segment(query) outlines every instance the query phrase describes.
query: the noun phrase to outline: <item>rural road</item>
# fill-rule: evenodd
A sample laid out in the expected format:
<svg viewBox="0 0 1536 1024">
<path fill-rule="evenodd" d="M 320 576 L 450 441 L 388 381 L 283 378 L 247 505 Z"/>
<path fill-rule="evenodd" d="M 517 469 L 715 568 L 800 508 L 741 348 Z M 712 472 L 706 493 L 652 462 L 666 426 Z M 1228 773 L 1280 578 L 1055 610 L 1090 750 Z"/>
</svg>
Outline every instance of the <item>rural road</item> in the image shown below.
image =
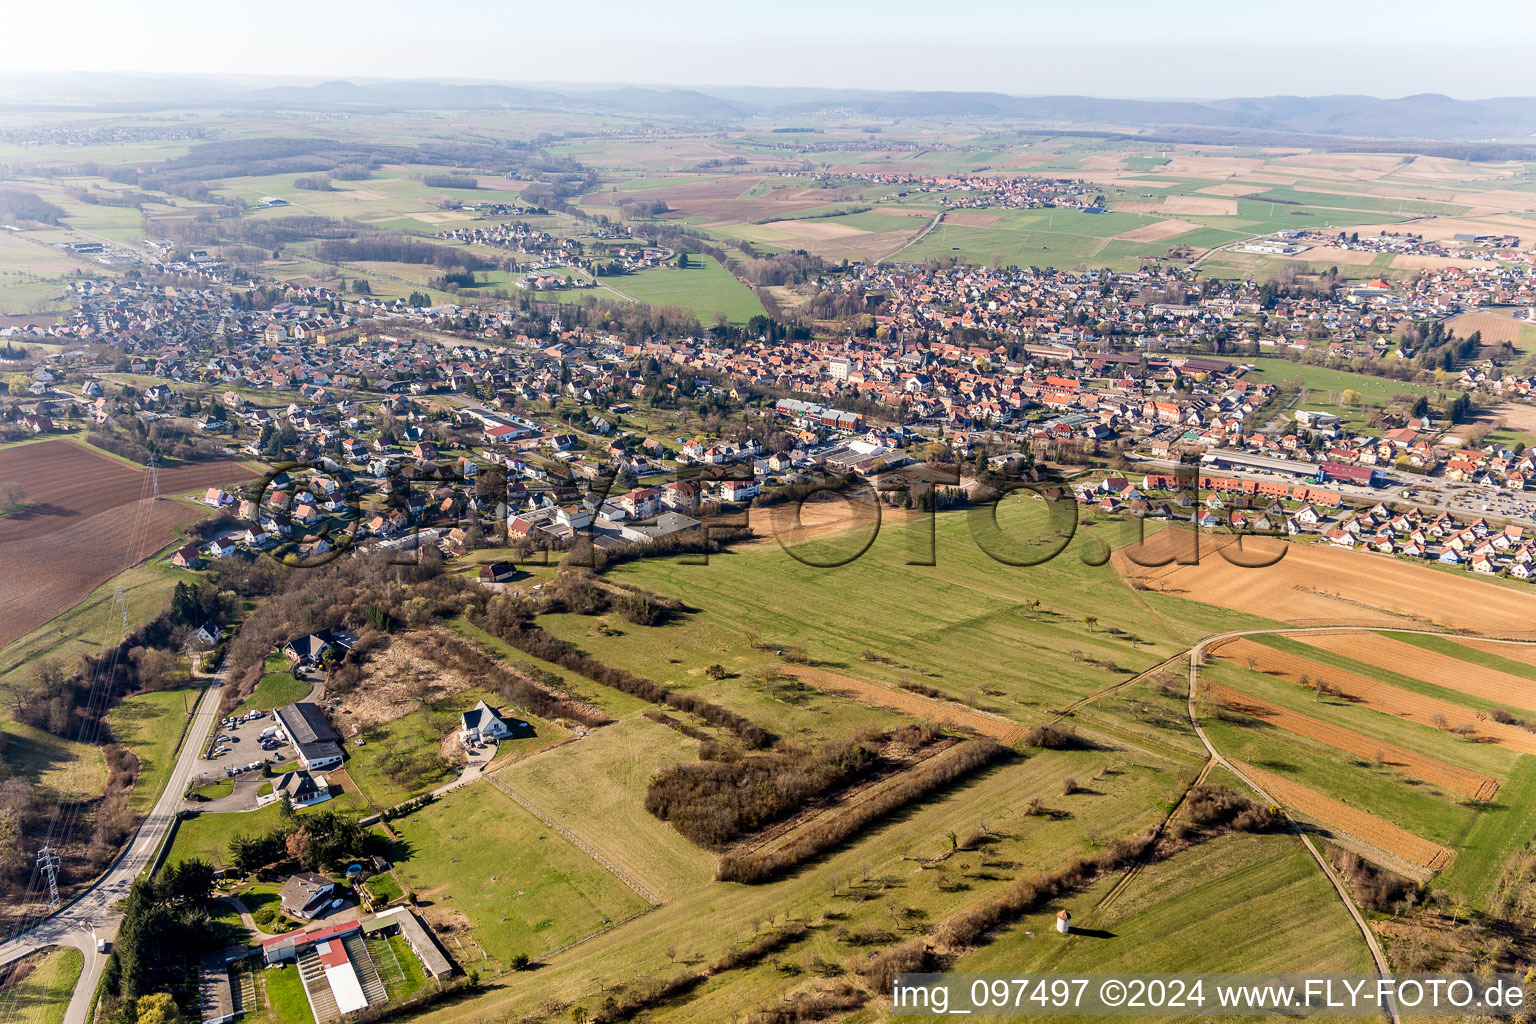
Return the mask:
<svg viewBox="0 0 1536 1024">
<path fill-rule="evenodd" d="M 181 808 L 185 790 L 217 717 L 227 668 L 215 675 L 200 699 L 183 741 L 174 768 L 152 811 L 138 829 L 126 850 L 97 882 L 53 914 L 26 931 L 0 945 L 0 967 L 50 946 L 70 946 L 81 950 L 86 960 L 62 1024 L 84 1024 L 108 957 L 96 951 L 95 939 L 114 937 L 122 917 L 116 906 L 153 858 L 165 834 Z"/>
<path fill-rule="evenodd" d="M 1390 968 L 1373 932 L 1340 878 L 1328 863 L 1307 833 L 1285 809 L 1283 803 L 1271 795 L 1216 749 L 1201 726 L 1196 708 L 1197 675 L 1206 651 L 1211 645 L 1228 640 L 1257 635 L 1282 635 L 1353 632 L 1366 628 L 1373 632 L 1414 634 L 1434 636 L 1465 636 L 1454 631 L 1376 626 L 1366 627 L 1323 626 L 1285 629 L 1242 630 L 1214 635 L 1201 640 L 1189 652 L 1189 679 L 1188 714 L 1195 731 L 1214 763 L 1226 768 L 1272 805 L 1281 809 L 1285 814 L 1292 830 L 1300 839 L 1331 884 L 1351 915 L 1365 940 L 1379 974 L 1390 974 Z M 1392 1024 L 1401 1024 L 1395 1001 L 1389 1000 L 1383 1011 Z M 1491 637 L 1478 637 L 1489 642 L 1530 645 L 1536 641 Z"/>
<path fill-rule="evenodd" d="M 1191 647 L 1127 679 L 1074 702 L 1052 720 L 1058 721 L 1083 707 L 1150 677 L 1184 658 L 1188 658 L 1188 716 L 1210 759 L 1189 788 L 1203 782 L 1213 767 L 1220 766 L 1230 771 L 1270 804 L 1285 813 L 1288 823 L 1331 884 L 1361 933 L 1379 974 L 1390 974 L 1390 968 L 1375 935 L 1341 879 L 1328 863 L 1308 834 L 1277 800 L 1230 761 L 1214 746 L 1201 725 L 1196 708 L 1198 673 L 1206 652 L 1212 645 L 1229 640 L 1252 636 L 1333 633 L 1362 631 L 1458 637 L 1471 636 L 1486 642 L 1516 645 L 1536 645 L 1536 640 L 1468 634 L 1455 631 L 1392 626 L 1339 624 L 1327 626 L 1276 628 L 1232 631 L 1205 637 Z M 1138 863 L 1119 881 L 1095 909 L 1095 914 L 1111 902 L 1144 865 Z M 1390 1001 L 1383 1008 L 1383 1015 L 1390 1024 L 1401 1024 L 1396 1004 Z M 1178 811 L 1177 804 L 1163 823 L 1164 827 Z"/>
</svg>

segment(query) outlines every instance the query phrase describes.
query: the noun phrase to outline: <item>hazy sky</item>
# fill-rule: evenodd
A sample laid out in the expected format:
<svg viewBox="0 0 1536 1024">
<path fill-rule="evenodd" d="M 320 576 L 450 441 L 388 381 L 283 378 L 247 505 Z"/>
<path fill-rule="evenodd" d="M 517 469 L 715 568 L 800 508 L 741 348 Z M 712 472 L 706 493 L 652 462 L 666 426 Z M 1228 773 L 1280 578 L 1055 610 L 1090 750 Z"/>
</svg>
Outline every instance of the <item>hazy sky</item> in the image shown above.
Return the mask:
<svg viewBox="0 0 1536 1024">
<path fill-rule="evenodd" d="M 1461 98 L 1536 94 L 1536 4 L 1528 0 L 1479 0 L 1458 4 L 1412 0 L 1368 4 L 1343 0 L 1134 2 L 846 0 L 552 0 L 451 0 L 443 3 L 397 0 L 268 0 L 260 5 L 178 0 L 88 0 L 67 4 L 6 0 L 0 68 L 8 70 L 128 71 L 393 78 L 454 77 L 498 80 L 985 90 L 1024 94 L 1068 93 L 1128 97 L 1211 97 L 1352 92 L 1388 96 L 1437 91 Z"/>
</svg>

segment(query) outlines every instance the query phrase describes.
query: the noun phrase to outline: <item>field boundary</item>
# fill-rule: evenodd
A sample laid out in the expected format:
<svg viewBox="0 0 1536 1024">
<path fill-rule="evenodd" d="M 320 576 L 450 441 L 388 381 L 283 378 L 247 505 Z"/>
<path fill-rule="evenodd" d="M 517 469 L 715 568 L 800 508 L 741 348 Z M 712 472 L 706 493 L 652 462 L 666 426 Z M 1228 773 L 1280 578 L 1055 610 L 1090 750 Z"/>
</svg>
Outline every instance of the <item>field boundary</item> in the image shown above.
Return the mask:
<svg viewBox="0 0 1536 1024">
<path fill-rule="evenodd" d="M 863 703 L 919 718 L 937 725 L 949 725 L 972 730 L 1009 746 L 1017 744 L 1027 732 L 1025 726 L 1003 716 L 864 679 L 816 669 L 788 669 L 784 674 L 830 694 L 848 697 Z"/>
<path fill-rule="evenodd" d="M 487 775 L 487 781 L 589 856 L 654 907 L 664 902 L 637 880 L 631 877 L 578 837 L 546 814 L 499 779 Z"/>
<path fill-rule="evenodd" d="M 1209 687 L 1211 695 L 1223 706 L 1262 721 L 1283 731 L 1305 737 L 1346 752 L 1370 759 L 1380 757 L 1382 763 L 1430 783 L 1455 789 L 1479 801 L 1492 800 L 1499 790 L 1498 780 L 1439 760 L 1300 713 L 1227 686 L 1214 684 Z"/>
</svg>

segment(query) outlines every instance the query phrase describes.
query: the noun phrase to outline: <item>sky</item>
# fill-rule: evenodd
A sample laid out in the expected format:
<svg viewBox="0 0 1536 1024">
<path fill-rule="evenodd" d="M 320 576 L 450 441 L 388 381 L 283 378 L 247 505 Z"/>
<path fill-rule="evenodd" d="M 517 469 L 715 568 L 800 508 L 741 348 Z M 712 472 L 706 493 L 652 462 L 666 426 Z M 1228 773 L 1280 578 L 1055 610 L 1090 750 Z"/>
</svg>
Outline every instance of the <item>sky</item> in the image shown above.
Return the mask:
<svg viewBox="0 0 1536 1024">
<path fill-rule="evenodd" d="M 0 70 L 237 74 L 339 78 L 459 78 L 527 82 L 604 82 L 668 85 L 742 85 L 1008 92 L 1017 95 L 1072 94 L 1136 98 L 1180 98 L 1357 93 L 1388 97 L 1435 91 L 1463 99 L 1536 94 L 1530 42 L 1536 38 L 1536 5 L 1527 0 L 1479 0 L 1463 5 L 1414 0 L 1372 4 L 1311 0 L 1259 4 L 1249 0 L 1048 2 L 980 0 L 958 3 L 911 0 L 562 0 L 456 0 L 450 3 L 267 0 L 257 5 L 178 0 L 85 0 L 61 6 L 37 0 L 9 0 Z"/>
</svg>

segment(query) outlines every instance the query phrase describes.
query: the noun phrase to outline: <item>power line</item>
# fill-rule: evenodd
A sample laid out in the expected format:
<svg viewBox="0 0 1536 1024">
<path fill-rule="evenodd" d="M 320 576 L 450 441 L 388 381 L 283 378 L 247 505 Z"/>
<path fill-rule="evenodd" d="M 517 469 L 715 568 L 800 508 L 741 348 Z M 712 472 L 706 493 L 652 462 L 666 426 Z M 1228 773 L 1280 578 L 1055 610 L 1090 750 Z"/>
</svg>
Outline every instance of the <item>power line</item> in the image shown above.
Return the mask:
<svg viewBox="0 0 1536 1024">
<path fill-rule="evenodd" d="M 60 901 L 57 883 L 57 872 L 60 861 L 58 856 L 51 848 L 45 846 L 39 852 L 37 860 L 38 867 L 46 879 L 49 891 L 49 911 L 56 909 Z"/>
</svg>

